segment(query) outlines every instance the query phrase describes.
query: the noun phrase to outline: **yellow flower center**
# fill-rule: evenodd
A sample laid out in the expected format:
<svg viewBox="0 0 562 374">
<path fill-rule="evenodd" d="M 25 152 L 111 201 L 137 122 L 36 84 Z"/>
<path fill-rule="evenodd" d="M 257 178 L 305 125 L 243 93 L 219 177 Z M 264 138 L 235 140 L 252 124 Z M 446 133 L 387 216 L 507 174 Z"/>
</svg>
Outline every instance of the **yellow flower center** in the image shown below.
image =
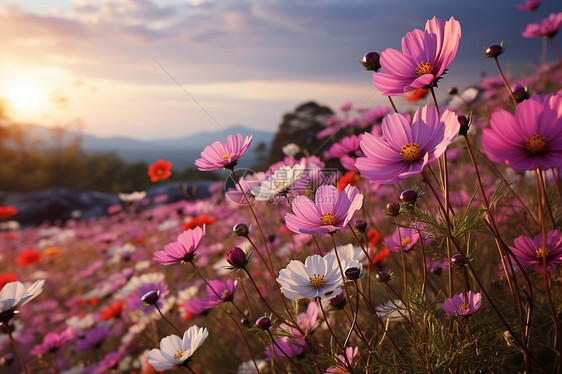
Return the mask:
<svg viewBox="0 0 562 374">
<path fill-rule="evenodd" d="M 400 151 L 400 155 L 402 156 L 404 162 L 409 163 L 411 163 L 417 161 L 421 158 L 422 152 L 418 144 L 416 143 L 407 143 L 402 147 Z"/>
<path fill-rule="evenodd" d="M 227 153 L 225 154 L 220 158 L 223 160 L 228 160 L 230 156 L 230 155 L 231 154 Z"/>
<path fill-rule="evenodd" d="M 326 213 L 321 216 L 321 224 L 324 225 L 330 225 L 332 226 L 336 224 L 337 223 L 337 219 L 335 215 L 331 213 Z"/>
<path fill-rule="evenodd" d="M 536 257 L 539 258 L 548 258 L 548 256 L 550 252 L 548 248 L 541 248 L 543 247 L 536 249 Z"/>
<path fill-rule="evenodd" d="M 536 133 L 532 133 L 534 134 L 530 138 L 526 140 L 525 144 L 525 148 L 533 155 L 538 154 L 542 152 L 546 149 L 547 145 L 546 138 L 541 136 Z"/>
<path fill-rule="evenodd" d="M 468 304 L 462 304 L 458 306 L 457 311 L 459 311 L 468 310 L 469 308 Z"/>
<path fill-rule="evenodd" d="M 182 349 L 176 353 L 173 357 L 176 359 L 180 359 L 186 351 L 183 349 Z"/>
<path fill-rule="evenodd" d="M 415 70 L 418 77 L 427 74 L 433 74 L 434 72 L 434 67 L 428 62 L 422 61 L 416 68 L 416 70 Z"/>
<path fill-rule="evenodd" d="M 276 189 L 280 189 L 284 187 L 285 183 L 283 182 L 279 182 L 281 183 L 277 183 L 275 186 Z"/>
<path fill-rule="evenodd" d="M 323 275 L 317 275 L 315 274 L 312 278 L 308 278 L 310 279 L 310 283 L 313 288 L 318 289 L 325 285 L 325 276 Z"/>
<path fill-rule="evenodd" d="M 157 169 L 156 172 L 157 175 L 161 176 L 163 173 L 164 172 L 163 169 Z"/>
<path fill-rule="evenodd" d="M 402 238 L 401 243 L 402 247 L 404 247 L 411 243 L 411 238 L 409 237 L 407 237 L 403 239 Z"/>
</svg>

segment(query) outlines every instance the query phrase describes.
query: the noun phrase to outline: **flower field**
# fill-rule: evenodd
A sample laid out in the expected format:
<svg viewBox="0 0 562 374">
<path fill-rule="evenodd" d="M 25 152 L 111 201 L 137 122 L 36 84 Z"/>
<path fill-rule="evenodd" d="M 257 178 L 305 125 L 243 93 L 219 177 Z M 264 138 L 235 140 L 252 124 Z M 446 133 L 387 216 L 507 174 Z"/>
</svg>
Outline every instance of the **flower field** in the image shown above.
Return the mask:
<svg viewBox="0 0 562 374">
<path fill-rule="evenodd" d="M 194 163 L 202 171 L 220 170 L 233 184 L 216 182 L 209 199 L 168 203 L 163 196 L 148 202 L 143 193 L 122 195 L 123 205 L 111 207 L 105 217 L 18 228 L 16 207 L 0 207 L 0 373 L 150 373 L 170 371 L 205 373 L 562 373 L 562 253 L 560 169 L 562 165 L 562 58 L 542 64 L 525 77 L 506 77 L 501 66 L 502 44 L 489 46 L 483 53 L 498 69 L 498 76 L 483 79 L 470 97 L 456 89 L 441 93 L 438 81 L 455 79 L 454 61 L 462 35 L 460 23 L 453 17 L 445 21 L 435 17 L 402 38 L 402 51 L 391 49 L 366 54 L 361 64 L 373 74 L 373 85 L 389 100 L 387 106 L 366 108 L 343 104 L 338 114 L 328 119 L 308 150 L 289 143 L 283 148 L 284 160 L 257 172 L 236 168 L 253 139 L 236 133 L 201 148 L 201 158 Z M 528 27 L 523 36 L 544 38 L 556 48 L 554 36 L 562 24 L 561 12 Z M 161 159 L 150 167 L 148 177 L 155 183 L 166 183 L 173 165 Z M 413 112 L 401 111 L 402 95 L 414 93 L 406 100 L 420 104 Z M 536 1 L 528 0 L 519 10 L 532 10 Z"/>
</svg>

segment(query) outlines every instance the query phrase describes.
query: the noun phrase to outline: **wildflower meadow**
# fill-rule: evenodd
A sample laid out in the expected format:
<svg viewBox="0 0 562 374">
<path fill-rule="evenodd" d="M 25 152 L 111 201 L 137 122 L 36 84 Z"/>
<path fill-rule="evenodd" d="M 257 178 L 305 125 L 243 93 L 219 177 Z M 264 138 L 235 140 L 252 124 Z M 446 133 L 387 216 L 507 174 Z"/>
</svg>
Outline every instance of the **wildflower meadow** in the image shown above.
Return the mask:
<svg viewBox="0 0 562 374">
<path fill-rule="evenodd" d="M 366 108 L 343 102 L 338 114 L 329 118 L 308 149 L 287 142 L 283 148 L 284 159 L 260 171 L 238 168 L 253 138 L 233 133 L 203 146 L 195 165 L 201 171 L 222 173 L 223 180 L 212 185 L 210 198 L 194 200 L 185 190 L 185 199 L 169 203 L 165 196 L 149 201 L 143 192 L 127 194 L 101 218 L 19 226 L 17 207 L 0 207 L 0 373 L 150 373 L 163 372 L 216 373 L 562 373 L 562 195 L 559 176 L 562 165 L 562 60 L 554 37 L 562 25 L 562 12 L 530 24 L 522 34 L 555 51 L 557 59 L 545 61 L 524 76 L 507 75 L 502 68 L 503 45 L 500 40 L 481 51 L 484 58 L 498 69 L 497 76 L 486 78 L 469 89 L 439 90 L 441 80 L 455 80 L 455 57 L 462 44 L 462 24 L 453 16 L 445 20 L 435 17 L 402 37 L 401 51 L 392 48 L 366 53 L 357 68 L 366 70 L 365 80 L 388 98 L 388 105 Z M 173 165 L 165 160 L 155 161 L 146 177 L 155 183 L 168 183 Z M 518 10 L 536 10 L 540 1 L 527 0 Z M 401 95 L 418 108 L 404 112 Z"/>
</svg>

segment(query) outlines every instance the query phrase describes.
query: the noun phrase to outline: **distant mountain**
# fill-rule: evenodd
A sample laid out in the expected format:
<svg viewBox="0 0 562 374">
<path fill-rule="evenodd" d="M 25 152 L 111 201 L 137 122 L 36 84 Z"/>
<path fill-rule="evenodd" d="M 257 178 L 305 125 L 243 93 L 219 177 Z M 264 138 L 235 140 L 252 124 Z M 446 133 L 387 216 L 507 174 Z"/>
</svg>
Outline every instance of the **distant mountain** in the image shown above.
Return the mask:
<svg viewBox="0 0 562 374">
<path fill-rule="evenodd" d="M 35 125 L 25 125 L 30 139 L 40 139 L 46 147 L 59 145 L 63 146 L 80 137 L 82 150 L 88 154 L 112 152 L 126 162 L 143 161 L 150 164 L 160 159 L 172 162 L 174 169 L 178 170 L 190 166 L 194 166 L 195 161 L 206 146 L 218 140 L 224 142 L 229 134 L 253 135 L 252 143 L 245 157 L 240 161 L 240 166 L 249 167 L 258 162 L 260 157 L 266 156 L 269 152 L 274 133 L 252 129 L 241 126 L 236 126 L 223 130 L 202 132 L 183 137 L 158 139 L 144 141 L 123 137 L 102 138 L 80 132 L 68 131 L 61 132 L 51 128 Z M 254 152 L 259 143 L 265 143 L 264 152 L 259 155 Z"/>
</svg>

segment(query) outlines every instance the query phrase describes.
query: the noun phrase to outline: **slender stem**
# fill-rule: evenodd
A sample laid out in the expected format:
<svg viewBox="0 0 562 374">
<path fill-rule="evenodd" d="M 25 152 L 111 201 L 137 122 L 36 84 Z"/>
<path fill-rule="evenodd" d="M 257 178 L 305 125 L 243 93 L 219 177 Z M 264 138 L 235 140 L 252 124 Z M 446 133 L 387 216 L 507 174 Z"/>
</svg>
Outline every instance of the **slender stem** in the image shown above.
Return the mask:
<svg viewBox="0 0 562 374">
<path fill-rule="evenodd" d="M 275 278 L 271 270 L 268 266 L 265 260 L 255 244 L 248 235 L 246 238 L 254 249 L 254 250 L 257 254 L 263 264 L 272 278 L 275 279 Z"/>
<path fill-rule="evenodd" d="M 13 336 L 10 328 L 8 324 L 9 323 L 4 323 L 4 328 L 7 333 L 12 344 L 15 350 L 23 370 L 24 370 L 25 374 L 29 374 L 30 373 L 25 363 L 25 361 L 21 352 L 18 345 Z"/>
<path fill-rule="evenodd" d="M 226 314 L 230 317 L 238 329 L 243 339 L 251 357 L 251 359 L 258 374 L 262 374 L 256 362 L 251 348 L 242 328 L 240 327 L 238 323 L 234 318 L 229 311 L 225 309 Z"/>
<path fill-rule="evenodd" d="M 182 335 L 179 329 L 170 321 L 164 316 L 157 304 L 156 302 L 155 304 L 153 304 L 158 312 L 162 318 L 164 320 L 171 326 L 175 329 L 174 330 L 179 334 L 177 335 L 181 337 L 181 335 Z"/>
<path fill-rule="evenodd" d="M 349 369 L 351 374 L 353 374 L 353 370 L 346 353 L 344 346 L 342 346 L 334 332 L 329 324 L 327 316 L 323 307 L 320 299 L 318 298 L 317 297 L 317 302 L 321 310 L 324 320 L 325 323 L 329 331 L 330 332 L 339 348 L 342 350 L 344 358 Z"/>
<path fill-rule="evenodd" d="M 417 230 L 418 233 L 421 250 L 422 254 L 423 270 L 423 276 L 422 291 L 421 289 L 422 296 L 426 294 L 425 293 L 427 282 L 427 263 L 423 241 L 421 233 L 421 230 Z"/>
<path fill-rule="evenodd" d="M 245 268 L 243 268 L 257 292 L 259 296 L 268 309 L 278 318 L 282 320 L 284 320 L 284 318 L 278 314 L 275 310 L 273 310 L 269 304 L 262 295 L 259 289 L 249 271 Z"/>
<path fill-rule="evenodd" d="M 346 347 L 356 323 L 358 313 L 359 305 L 359 297 L 357 280 L 353 280 L 356 291 L 356 304 L 355 311 L 351 327 L 345 340 L 343 346 Z"/>
<path fill-rule="evenodd" d="M 556 224 L 553 215 L 550 205 L 547 192 L 546 183 L 545 177 L 543 176 L 543 172 L 539 172 L 540 182 L 542 189 L 542 191 L 547 209 L 552 225 L 553 228 L 556 228 Z"/>
<path fill-rule="evenodd" d="M 440 112 L 438 103 L 436 97 L 433 87 L 432 85 L 430 88 L 430 91 L 436 108 L 439 115 Z"/>
<path fill-rule="evenodd" d="M 560 63 L 562 64 L 562 57 L 555 41 L 553 37 L 550 38 L 553 46 L 553 48 L 557 56 Z M 562 361 L 562 359 L 559 360 Z"/>
<path fill-rule="evenodd" d="M 514 104 L 514 106 L 517 106 L 517 102 L 510 87 L 504 74 L 499 63 L 497 56 L 493 58 L 495 59 L 496 64 L 498 69 L 505 85 L 508 92 Z"/>
<path fill-rule="evenodd" d="M 396 112 L 394 113 L 398 113 L 397 107 L 395 106 L 394 102 L 390 96 L 387 96 L 393 109 Z"/>
<path fill-rule="evenodd" d="M 331 238 L 333 247 L 336 257 L 338 265 L 342 279 L 344 288 L 346 295 L 347 301 L 349 305 L 351 313 L 353 314 L 354 313 L 353 308 L 350 301 L 349 291 L 346 280 L 343 267 L 342 268 L 341 260 L 339 256 L 335 242 L 333 233 L 330 233 Z"/>
<path fill-rule="evenodd" d="M 244 295 L 248 309 L 249 316 L 252 321 L 253 321 L 253 319 L 250 302 L 247 294 L 245 290 L 245 288 L 243 284 L 243 280 L 240 274 L 241 273 L 238 273 L 240 282 L 240 285 Z"/>
</svg>

